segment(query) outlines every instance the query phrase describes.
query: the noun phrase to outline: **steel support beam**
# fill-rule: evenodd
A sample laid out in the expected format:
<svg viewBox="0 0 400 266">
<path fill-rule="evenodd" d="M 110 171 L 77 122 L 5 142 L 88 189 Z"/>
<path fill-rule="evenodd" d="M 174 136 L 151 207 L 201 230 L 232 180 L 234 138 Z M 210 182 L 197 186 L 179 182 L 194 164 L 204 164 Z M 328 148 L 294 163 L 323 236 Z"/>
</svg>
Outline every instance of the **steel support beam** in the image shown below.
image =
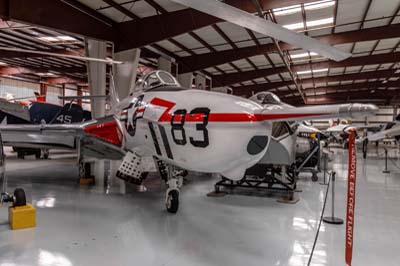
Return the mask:
<svg viewBox="0 0 400 266">
<path fill-rule="evenodd" d="M 45 73 L 51 71 L 68 74 L 69 73 L 85 73 L 87 68 L 83 67 L 62 67 L 64 68 L 57 67 L 53 67 L 49 68 L 45 67 L 12 67 L 7 66 L 5 67 L 0 67 L 0 74 L 8 75 L 23 74 Z"/>
<path fill-rule="evenodd" d="M 273 43 L 271 44 L 267 44 L 222 51 L 208 53 L 204 54 L 182 57 L 180 59 L 184 65 L 180 69 L 180 73 L 192 72 L 214 66 L 253 56 L 269 53 L 277 52 L 277 49 Z M 326 44 L 333 45 L 367 41 L 400 37 L 400 24 L 394 24 L 394 25 L 370 28 L 354 31 L 350 31 L 314 37 L 316 39 Z M 280 46 L 283 51 L 293 50 L 297 49 L 296 47 L 285 43 L 281 43 Z"/>
<path fill-rule="evenodd" d="M 372 93 L 369 91 L 360 91 L 338 94 L 333 93 L 324 95 L 312 96 L 306 96 L 307 105 L 314 104 L 328 104 L 346 102 L 357 102 L 366 100 L 370 102 L 383 102 L 390 103 L 391 99 L 400 93 L 399 89 L 395 90 L 388 90 L 390 91 L 383 90 L 379 90 Z M 295 98 L 284 98 L 283 101 L 295 105 L 302 105 L 302 99 L 299 97 Z"/>
<path fill-rule="evenodd" d="M 0 18 L 7 20 L 12 20 L 26 24 L 49 28 L 65 32 L 73 33 L 98 39 L 113 41 L 117 40 L 117 34 L 112 25 L 108 25 L 109 21 L 105 22 L 98 17 L 101 15 L 93 10 L 84 9 L 85 6 L 78 1 L 64 0 L 66 1 L 54 0 L 0 0 Z M 96 13 L 98 16 L 94 17 L 94 14 L 88 14 L 90 13 Z"/>
<path fill-rule="evenodd" d="M 221 21 L 220 19 L 197 11 L 192 9 L 184 9 L 159 15 L 151 16 L 137 20 L 120 23 L 116 23 L 107 17 L 91 9 L 87 6 L 76 0 L 0 0 L 0 18 L 8 19 L 18 21 L 24 23 L 82 35 L 97 39 L 112 41 L 116 42 L 116 48 L 118 51 L 141 47 L 147 45 L 203 27 L 211 25 Z M 275 8 L 284 7 L 290 5 L 312 2 L 315 0 L 260 0 L 264 10 Z M 256 12 L 255 8 L 250 1 L 232 0 L 227 0 L 226 3 L 251 13 Z M 60 19 L 60 14 L 63 14 L 63 19 Z"/>
<path fill-rule="evenodd" d="M 46 101 L 47 91 L 47 84 L 45 83 L 40 83 L 40 98 L 41 96 L 43 100 Z"/>
<path fill-rule="evenodd" d="M 329 61 L 315 62 L 310 64 L 308 63 L 293 65 L 292 70 L 297 72 L 298 71 L 306 71 L 311 69 L 336 68 L 342 67 L 357 66 L 390 63 L 395 63 L 400 61 L 400 52 L 395 53 L 380 54 L 369 56 L 353 57 L 340 62 Z M 220 86 L 225 86 L 249 80 L 267 76 L 287 72 L 286 67 L 279 67 L 275 68 L 271 68 L 259 70 L 245 71 L 238 73 L 232 73 L 220 75 L 215 75 L 212 77 L 214 83 Z M 249 88 L 254 89 L 259 85 L 251 85 L 249 86 L 245 86 L 235 87 L 235 90 L 245 90 Z M 290 85 L 294 82 L 287 82 L 282 83 L 276 82 L 276 84 L 271 86 L 281 86 Z M 304 82 L 302 79 L 299 83 Z M 373 76 L 369 78 L 374 78 Z M 313 79 L 316 80 L 317 78 Z"/>
<path fill-rule="evenodd" d="M 346 74 L 342 75 L 336 75 L 323 77 L 302 79 L 300 82 L 302 85 L 315 83 L 315 84 L 331 82 L 349 81 L 356 80 L 375 79 L 386 78 L 389 76 L 399 76 L 400 74 L 396 74 L 394 70 L 383 70 L 379 71 L 371 71 L 359 73 Z M 244 86 L 237 87 L 233 87 L 233 91 L 235 95 L 251 95 L 252 92 L 256 93 L 262 91 L 267 91 L 269 90 L 287 86 L 293 83 L 290 81 L 283 81 L 279 82 L 275 82 Z"/>
<path fill-rule="evenodd" d="M 351 92 L 356 90 L 358 91 L 361 89 L 369 89 L 369 91 L 382 87 L 389 87 L 400 88 L 400 81 L 390 81 L 384 84 L 380 81 L 376 81 L 372 82 L 367 82 L 348 84 L 343 85 L 327 86 L 312 88 L 305 89 L 303 90 L 306 96 L 313 96 L 310 94 L 319 94 L 323 93 L 327 94 L 336 93 Z M 293 97 L 291 91 L 277 91 L 276 94 L 280 97 L 285 97 L 285 99 L 294 98 L 298 98 L 297 96 Z M 362 93 L 365 91 L 359 91 Z"/>
<path fill-rule="evenodd" d="M 30 53 L 15 51 L 10 51 L 0 50 L 0 58 L 24 58 L 43 57 L 49 57 L 42 54 L 38 54 Z M 34 51 L 43 52 L 48 52 L 66 55 L 73 55 L 78 56 L 82 54 L 78 51 L 74 52 L 68 50 L 58 49 L 50 49 L 48 50 L 36 50 Z"/>
<path fill-rule="evenodd" d="M 51 77 L 53 78 L 49 78 L 43 79 L 44 82 L 50 85 L 68 84 L 87 84 L 87 80 L 83 79 L 74 78 L 68 77 Z"/>
</svg>

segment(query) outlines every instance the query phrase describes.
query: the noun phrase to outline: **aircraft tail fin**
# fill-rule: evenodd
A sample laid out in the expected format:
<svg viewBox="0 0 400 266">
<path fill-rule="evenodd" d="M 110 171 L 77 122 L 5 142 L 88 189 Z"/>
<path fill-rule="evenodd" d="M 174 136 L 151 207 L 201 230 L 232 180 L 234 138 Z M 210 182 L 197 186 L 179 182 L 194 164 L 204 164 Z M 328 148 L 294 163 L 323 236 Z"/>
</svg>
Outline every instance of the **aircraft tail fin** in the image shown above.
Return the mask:
<svg viewBox="0 0 400 266">
<path fill-rule="evenodd" d="M 115 82 L 113 76 L 114 75 L 110 75 L 109 88 L 110 103 L 112 107 L 116 106 L 119 102 L 120 100 L 117 92 L 115 86 Z"/>
<path fill-rule="evenodd" d="M 42 95 L 36 92 L 34 92 L 35 97 L 37 102 L 46 102 L 46 96 L 44 95 Z"/>
<path fill-rule="evenodd" d="M 89 117 L 85 117 L 84 111 L 81 106 L 71 103 L 66 103 L 62 108 L 54 117 L 51 121 L 50 124 L 64 124 L 79 123 L 88 119 L 90 120 Z"/>
</svg>

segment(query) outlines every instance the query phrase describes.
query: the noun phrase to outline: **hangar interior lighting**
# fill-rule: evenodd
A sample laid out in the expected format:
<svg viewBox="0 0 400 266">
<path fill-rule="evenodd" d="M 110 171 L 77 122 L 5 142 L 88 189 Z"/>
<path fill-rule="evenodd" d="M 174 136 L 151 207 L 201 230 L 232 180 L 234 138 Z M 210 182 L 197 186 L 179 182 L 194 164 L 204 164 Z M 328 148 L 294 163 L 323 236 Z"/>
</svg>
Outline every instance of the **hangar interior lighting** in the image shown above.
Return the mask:
<svg viewBox="0 0 400 266">
<path fill-rule="evenodd" d="M 314 27 L 322 25 L 333 24 L 334 20 L 333 16 L 328 18 L 321 19 L 309 21 L 306 22 L 307 29 L 308 28 Z M 293 30 L 302 29 L 304 26 L 303 22 L 298 22 L 300 23 L 296 23 L 284 25 L 282 26 L 290 30 Z"/>
<path fill-rule="evenodd" d="M 34 73 L 37 75 L 42 77 L 46 77 L 55 76 L 55 74 L 49 72 L 46 72 L 42 73 Z"/>
<path fill-rule="evenodd" d="M 285 7 L 272 9 L 274 10 L 273 11 L 275 16 L 281 16 L 288 15 L 301 12 L 301 5 L 299 4 L 297 5 L 293 5 Z M 335 1 L 331 0 L 320 0 L 322 1 L 318 1 L 304 4 L 304 9 L 307 10 L 314 10 L 318 9 L 327 8 L 335 5 Z"/>
<path fill-rule="evenodd" d="M 4 66 L 8 64 L 5 63 L 0 61 L 0 66 Z"/>
<path fill-rule="evenodd" d="M 36 37 L 39 39 L 43 41 L 50 42 L 70 42 L 77 41 L 77 39 L 73 37 L 65 35 L 61 35 L 63 36 L 48 36 Z"/>
<path fill-rule="evenodd" d="M 307 53 L 307 52 L 305 53 L 295 54 L 291 54 L 290 57 L 291 59 L 295 59 L 299 58 L 308 57 L 309 55 L 312 56 L 317 56 L 318 54 L 314 52 Z"/>
<path fill-rule="evenodd" d="M 39 37 L 37 38 L 43 41 L 52 42 L 56 42 L 60 40 L 55 37 L 49 36 L 42 36 L 44 37 Z"/>
<path fill-rule="evenodd" d="M 77 41 L 77 39 L 73 37 L 65 35 L 61 36 L 58 36 L 57 38 L 63 41 Z"/>
<path fill-rule="evenodd" d="M 309 70 L 295 72 L 299 75 L 303 75 L 307 74 L 316 73 L 324 72 L 328 71 L 328 68 L 324 68 L 322 69 Z"/>
</svg>

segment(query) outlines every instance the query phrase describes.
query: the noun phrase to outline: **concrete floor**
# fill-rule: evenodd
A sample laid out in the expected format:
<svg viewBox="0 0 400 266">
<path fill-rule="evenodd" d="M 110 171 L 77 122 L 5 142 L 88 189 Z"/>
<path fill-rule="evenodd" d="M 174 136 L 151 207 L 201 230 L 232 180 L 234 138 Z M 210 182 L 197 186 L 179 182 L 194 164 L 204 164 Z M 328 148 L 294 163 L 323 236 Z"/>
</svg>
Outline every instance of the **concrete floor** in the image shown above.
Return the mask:
<svg viewBox="0 0 400 266">
<path fill-rule="evenodd" d="M 147 193 L 133 192 L 123 196 L 113 192 L 106 194 L 76 185 L 77 168 L 71 163 L 75 160 L 69 156 L 52 156 L 57 159 L 37 161 L 33 159 L 19 160 L 13 155 L 7 158 L 7 173 L 10 192 L 16 187 L 23 187 L 27 192 L 29 200 L 37 206 L 37 228 L 11 231 L 7 223 L 7 208 L 0 208 L 0 266 L 23 265 L 55 265 L 59 266 L 80 265 L 244 265 L 306 265 L 314 239 L 325 193 L 325 187 L 303 176 L 297 186 L 304 191 L 299 193 L 300 201 L 293 205 L 278 203 L 275 197 L 255 197 L 231 194 L 221 198 L 210 198 L 205 195 L 211 191 L 216 180 L 208 176 L 191 175 L 181 195 L 181 205 L 178 214 L 172 215 L 166 212 L 163 205 L 164 187 L 156 178 L 147 180 Z M 364 160 L 358 157 L 358 173 L 354 253 L 353 265 L 399 265 L 398 241 L 400 237 L 400 170 L 389 161 L 390 174 L 381 174 L 385 163 L 379 156 L 383 151 L 370 150 L 370 159 Z M 344 248 L 345 226 L 322 225 L 319 238 L 311 265 L 344 265 Z M 347 160 L 345 151 L 337 149 L 333 166 L 337 172 L 336 211 L 338 217 L 345 218 Z M 328 198 L 327 215 L 330 211 L 330 202 Z M 400 167 L 400 160 L 395 161 Z"/>
</svg>

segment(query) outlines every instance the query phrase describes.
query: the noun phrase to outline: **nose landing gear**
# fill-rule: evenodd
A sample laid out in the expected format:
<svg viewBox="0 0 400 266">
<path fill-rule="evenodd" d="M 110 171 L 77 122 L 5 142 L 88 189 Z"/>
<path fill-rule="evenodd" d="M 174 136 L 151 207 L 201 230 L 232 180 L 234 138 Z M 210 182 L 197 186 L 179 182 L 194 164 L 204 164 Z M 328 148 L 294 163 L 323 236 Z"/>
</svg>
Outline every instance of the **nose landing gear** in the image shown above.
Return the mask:
<svg viewBox="0 0 400 266">
<path fill-rule="evenodd" d="M 173 213 L 177 213 L 179 206 L 179 199 L 180 189 L 183 184 L 183 176 L 187 175 L 187 171 L 179 169 L 176 167 L 171 165 L 167 165 L 158 159 L 157 163 L 159 172 L 160 172 L 161 178 L 165 181 L 167 188 L 165 200 L 165 205 L 168 212 Z"/>
<path fill-rule="evenodd" d="M 178 211 L 179 203 L 179 190 L 177 189 L 173 189 L 166 193 L 166 200 L 165 202 L 167 211 L 171 213 L 175 213 Z"/>
</svg>

